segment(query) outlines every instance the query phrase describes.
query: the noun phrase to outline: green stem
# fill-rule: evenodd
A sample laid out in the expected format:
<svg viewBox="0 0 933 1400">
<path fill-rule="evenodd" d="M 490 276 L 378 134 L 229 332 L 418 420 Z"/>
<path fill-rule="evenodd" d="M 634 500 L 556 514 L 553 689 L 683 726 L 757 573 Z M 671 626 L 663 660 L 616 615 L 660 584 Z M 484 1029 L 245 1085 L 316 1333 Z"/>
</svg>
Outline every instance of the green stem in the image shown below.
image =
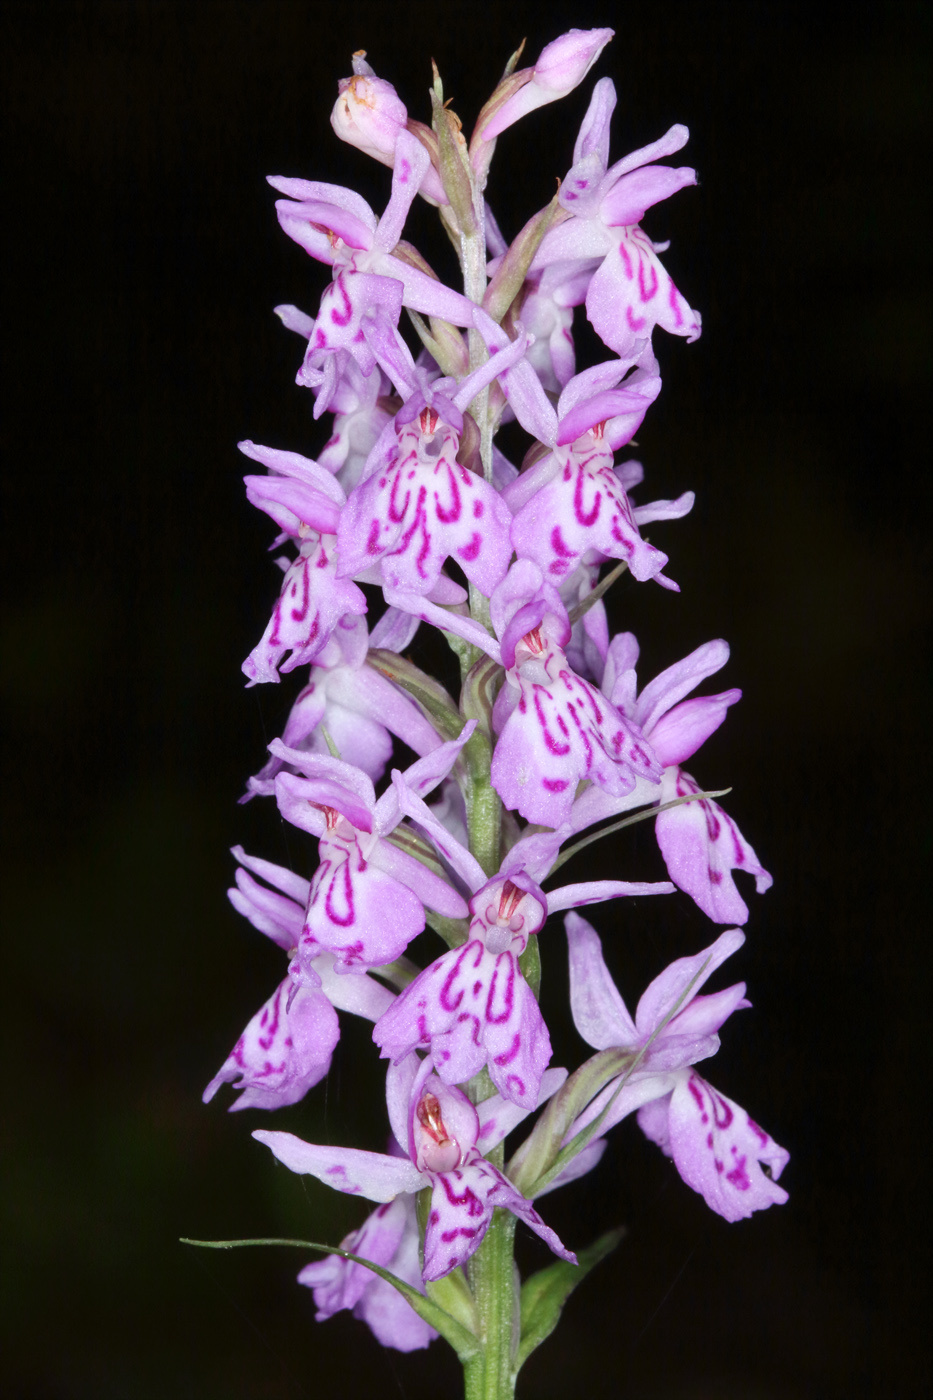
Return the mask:
<svg viewBox="0 0 933 1400">
<path fill-rule="evenodd" d="M 515 1217 L 509 1212 L 497 1208 L 483 1243 L 470 1260 L 468 1270 L 479 1321 L 482 1350 L 464 1365 L 465 1400 L 511 1400 L 515 1392 L 515 1373 L 513 1367 L 513 1331 L 517 1312 L 513 1257 Z"/>
</svg>

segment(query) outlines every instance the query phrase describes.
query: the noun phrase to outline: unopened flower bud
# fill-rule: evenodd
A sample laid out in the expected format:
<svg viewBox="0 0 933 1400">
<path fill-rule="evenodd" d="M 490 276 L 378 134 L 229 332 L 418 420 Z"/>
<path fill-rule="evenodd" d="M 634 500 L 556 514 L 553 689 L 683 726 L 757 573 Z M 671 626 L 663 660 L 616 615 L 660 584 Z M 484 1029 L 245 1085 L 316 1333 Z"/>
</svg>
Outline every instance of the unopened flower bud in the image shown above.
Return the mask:
<svg viewBox="0 0 933 1400">
<path fill-rule="evenodd" d="M 367 72 L 355 72 L 352 78 L 340 80 L 338 97 L 331 114 L 331 125 L 339 138 L 390 167 L 394 165 L 396 144 L 399 132 L 404 129 L 408 118 L 407 109 L 390 83 L 377 77 L 371 69 Z"/>
<path fill-rule="evenodd" d="M 484 109 L 477 124 L 475 136 L 489 142 L 530 111 L 567 95 L 580 84 L 614 33 L 610 28 L 588 30 L 571 30 L 546 46 L 532 69 L 522 70 L 505 78 Z"/>
<path fill-rule="evenodd" d="M 365 58 L 365 51 L 359 51 L 353 58 L 353 77 L 339 80 L 338 86 L 339 94 L 330 117 L 332 127 L 338 138 L 394 169 L 397 142 L 401 132 L 409 128 L 432 153 L 433 133 L 421 123 L 409 121 L 407 109 L 391 83 L 378 78 Z M 426 171 L 419 192 L 429 202 L 436 205 L 448 203 L 438 172 L 432 167 Z"/>
</svg>

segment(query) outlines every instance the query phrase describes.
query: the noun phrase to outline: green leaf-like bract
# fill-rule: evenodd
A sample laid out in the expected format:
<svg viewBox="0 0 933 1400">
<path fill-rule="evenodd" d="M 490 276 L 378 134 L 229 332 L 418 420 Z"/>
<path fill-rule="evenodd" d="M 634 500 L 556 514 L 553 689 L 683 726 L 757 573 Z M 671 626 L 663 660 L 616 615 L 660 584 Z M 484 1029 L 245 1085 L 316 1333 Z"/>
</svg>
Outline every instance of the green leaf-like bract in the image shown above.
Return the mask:
<svg viewBox="0 0 933 1400">
<path fill-rule="evenodd" d="M 204 1248 L 227 1249 L 251 1246 L 288 1246 L 336 1255 L 362 1265 L 393 1286 L 406 1300 L 418 1315 L 446 1339 L 457 1353 L 463 1363 L 479 1353 L 480 1344 L 476 1336 L 437 1304 L 384 1268 L 362 1257 L 339 1248 L 320 1243 L 301 1240 L 273 1238 L 209 1241 L 181 1238 L 181 1243 Z"/>
<path fill-rule="evenodd" d="M 579 1254 L 579 1264 L 575 1266 L 565 1261 L 559 1261 L 529 1277 L 521 1289 L 521 1338 L 515 1364 L 516 1373 L 528 1357 L 556 1328 L 566 1298 L 589 1272 L 618 1245 L 626 1232 L 620 1228 L 606 1233 Z"/>
</svg>

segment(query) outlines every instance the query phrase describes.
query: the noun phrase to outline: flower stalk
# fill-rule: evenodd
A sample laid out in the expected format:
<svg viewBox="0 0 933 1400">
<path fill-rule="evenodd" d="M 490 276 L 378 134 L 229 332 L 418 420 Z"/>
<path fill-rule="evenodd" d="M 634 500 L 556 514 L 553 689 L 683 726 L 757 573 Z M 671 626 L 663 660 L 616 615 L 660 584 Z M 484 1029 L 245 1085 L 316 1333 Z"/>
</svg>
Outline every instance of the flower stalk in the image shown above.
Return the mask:
<svg viewBox="0 0 933 1400">
<path fill-rule="evenodd" d="M 263 1125 L 252 1134 L 285 1167 L 375 1206 L 339 1247 L 289 1240 L 212 1242 L 215 1248 L 277 1242 L 319 1253 L 297 1277 L 313 1293 L 318 1321 L 350 1308 L 384 1345 L 411 1352 L 443 1336 L 463 1363 L 466 1400 L 509 1400 L 524 1361 L 555 1329 L 568 1294 L 623 1238 L 617 1226 L 575 1253 L 548 1226 L 535 1201 L 599 1168 L 610 1131 L 630 1116 L 717 1213 L 732 1221 L 787 1199 L 777 1181 L 789 1155 L 737 1105 L 697 1073 L 732 1013 L 748 1007 L 744 984 L 700 992 L 745 939 L 737 926 L 659 972 L 630 1014 L 581 906 L 638 897 L 688 897 L 717 925 L 748 921 L 734 873 L 752 876 L 761 894 L 772 879 L 725 809 L 685 768 L 742 693 L 692 694 L 729 661 L 726 642 L 710 641 L 640 686 L 634 634 L 611 634 L 604 596 L 619 576 L 679 592 L 645 527 L 687 516 L 694 496 L 635 503 L 643 465 L 618 458 L 662 393 L 651 337 L 656 327 L 692 342 L 701 327 L 640 224 L 648 209 L 695 182 L 694 171 L 659 163 L 686 143 L 685 127 L 610 165 L 611 79 L 599 79 L 558 189 L 509 243 L 484 199 L 497 140 L 516 123 L 579 85 L 613 34 L 604 28 L 560 35 L 525 69 L 514 54 L 467 141 L 435 66 L 429 127 L 411 118 L 401 98 L 358 52 L 331 118 L 336 135 L 393 171 L 381 217 L 350 188 L 273 176 L 281 228 L 331 275 L 315 317 L 286 305 L 277 314 L 306 343 L 297 377 L 332 430 L 317 459 L 244 441 L 240 449 L 266 472 L 245 477 L 249 500 L 275 521 L 283 580 L 268 628 L 242 667 L 252 686 L 310 667 L 284 728 L 242 800 L 267 796 L 310 845 L 297 872 L 237 849 L 233 906 L 286 954 L 283 980 L 251 1020 L 203 1096 L 234 1086 L 233 1108 L 269 1112 L 299 1101 L 328 1075 L 346 1014 L 365 1018 L 386 1067 L 387 1153 L 313 1142 Z M 589 879 L 553 887 L 556 872 L 592 844 L 651 819 L 670 880 Z M 552 1041 L 538 1002 L 548 919 L 565 914 L 571 1016 L 591 1055 L 572 1071 L 552 1064 Z M 462 292 L 443 283 L 408 235 L 419 200 L 436 211 L 459 260 Z M 420 627 L 437 628 L 461 663 L 457 698 L 407 655 Z M 547 1244 L 556 1261 L 521 1282 L 513 1257 L 518 1223 Z M 578 371 L 572 325 L 580 307 L 606 346 L 609 358 Z M 508 461 L 493 440 L 507 417 L 532 439 L 520 465 Z M 615 904 L 616 960 L 625 965 L 625 906 Z M 407 950 L 428 929 L 440 942 L 419 962 Z M 398 328 L 405 308 L 418 358 Z M 414 757 L 392 762 L 397 742 Z"/>
</svg>

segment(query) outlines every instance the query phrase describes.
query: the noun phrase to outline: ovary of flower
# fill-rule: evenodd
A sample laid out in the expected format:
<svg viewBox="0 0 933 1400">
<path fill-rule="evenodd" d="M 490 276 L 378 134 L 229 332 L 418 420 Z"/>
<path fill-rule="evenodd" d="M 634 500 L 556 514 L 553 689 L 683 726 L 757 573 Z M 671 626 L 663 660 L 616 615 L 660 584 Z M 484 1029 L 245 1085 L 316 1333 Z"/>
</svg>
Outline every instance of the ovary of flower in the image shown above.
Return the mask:
<svg viewBox="0 0 933 1400">
<path fill-rule="evenodd" d="M 496 489 L 455 460 L 460 444 L 458 426 L 441 418 L 435 408 L 426 404 L 413 418 L 398 427 L 395 460 L 381 466 L 351 492 L 337 531 L 342 574 L 350 577 L 378 564 L 387 587 L 422 596 L 434 589 L 447 557 L 453 557 L 470 580 L 488 597 L 506 573 L 512 548 L 509 539 L 510 513 Z"/>
</svg>

